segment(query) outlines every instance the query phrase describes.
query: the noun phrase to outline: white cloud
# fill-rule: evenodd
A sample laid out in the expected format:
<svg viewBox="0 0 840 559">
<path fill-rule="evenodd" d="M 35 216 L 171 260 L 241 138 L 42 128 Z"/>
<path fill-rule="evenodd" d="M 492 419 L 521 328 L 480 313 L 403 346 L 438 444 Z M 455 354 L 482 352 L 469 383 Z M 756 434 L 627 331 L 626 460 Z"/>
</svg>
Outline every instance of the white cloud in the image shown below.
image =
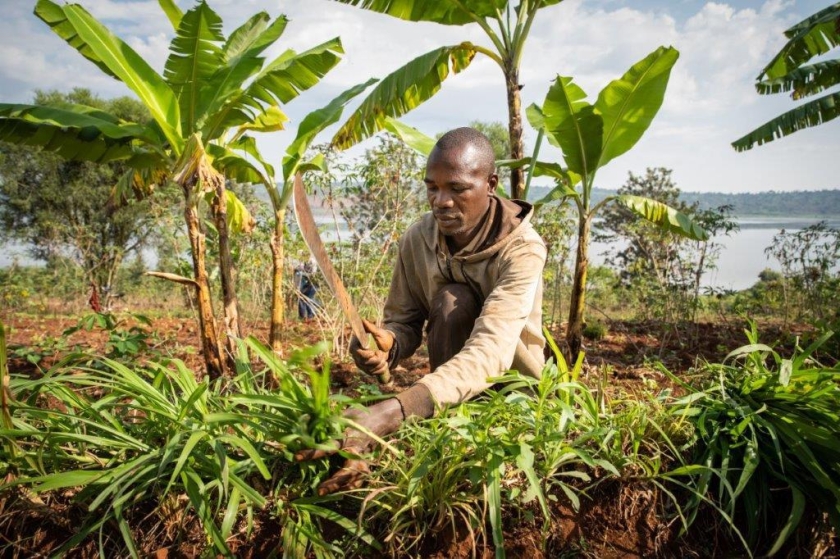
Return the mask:
<svg viewBox="0 0 840 559">
<path fill-rule="evenodd" d="M 162 73 L 169 53 L 169 46 L 172 38 L 161 32 L 156 34 L 145 37 L 131 37 L 126 41 L 133 50 L 134 50 L 152 66 L 157 72 Z"/>
<path fill-rule="evenodd" d="M 169 20 L 163 17 L 161 9 L 157 0 L 135 0 L 128 2 L 118 2 L 114 0 L 86 0 L 80 3 L 97 19 L 103 22 L 107 21 L 108 27 L 123 39 L 133 36 L 142 36 L 159 33 L 172 33 L 172 28 Z"/>
<path fill-rule="evenodd" d="M 539 13 L 525 50 L 521 74 L 523 106 L 541 101 L 556 74 L 573 76 L 593 100 L 601 88 L 659 45 L 674 45 L 682 54 L 673 72 L 662 111 L 637 147 L 611 164 L 600 176 L 603 186 L 617 187 L 625 180 L 627 169 L 642 173 L 645 166 L 670 166 L 683 189 L 746 189 L 838 186 L 827 162 L 839 148 L 836 122 L 815 131 L 805 131 L 744 154 L 734 154 L 729 142 L 791 106 L 790 99 L 758 96 L 753 89 L 754 77 L 784 43 L 783 30 L 816 9 L 815 0 L 726 0 L 669 4 L 647 0 L 566 0 Z M 489 41 L 478 26 L 452 27 L 426 23 L 410 23 L 325 0 L 209 0 L 213 8 L 224 18 L 226 35 L 257 10 L 288 14 L 291 20 L 284 35 L 268 54 L 273 57 L 289 47 L 300 51 L 340 35 L 346 51 L 343 61 L 318 85 L 286 108 L 293 121 L 289 131 L 260 138 L 263 150 L 276 160 L 294 133 L 294 126 L 307 111 L 325 105 L 335 94 L 372 76 L 382 77 L 416 56 L 440 46 L 467 40 L 489 47 Z M 0 22 L 0 101 L 28 102 L 34 89 L 88 87 L 104 96 L 125 94 L 125 87 L 104 75 L 65 44 L 30 13 L 35 2 L 4 2 L 4 17 Z M 431 134 L 475 119 L 506 121 L 505 93 L 499 67 L 480 55 L 462 75 L 450 77 L 436 97 L 406 117 L 408 122 Z M 155 0 L 78 0 L 161 72 L 173 30 Z M 178 0 L 184 10 L 194 5 L 193 0 Z"/>
</svg>

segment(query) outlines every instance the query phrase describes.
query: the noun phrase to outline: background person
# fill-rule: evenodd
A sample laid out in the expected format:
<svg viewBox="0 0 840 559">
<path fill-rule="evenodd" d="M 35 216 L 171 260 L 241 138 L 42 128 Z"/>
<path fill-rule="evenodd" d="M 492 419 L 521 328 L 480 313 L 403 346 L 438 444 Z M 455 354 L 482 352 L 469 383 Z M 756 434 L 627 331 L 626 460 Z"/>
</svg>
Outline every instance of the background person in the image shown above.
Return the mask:
<svg viewBox="0 0 840 559">
<path fill-rule="evenodd" d="M 317 305 L 315 298 L 317 291 L 313 278 L 315 271 L 315 265 L 310 261 L 305 264 L 301 264 L 295 268 L 295 283 L 298 293 L 298 313 L 301 320 L 307 321 L 314 318 Z"/>
</svg>

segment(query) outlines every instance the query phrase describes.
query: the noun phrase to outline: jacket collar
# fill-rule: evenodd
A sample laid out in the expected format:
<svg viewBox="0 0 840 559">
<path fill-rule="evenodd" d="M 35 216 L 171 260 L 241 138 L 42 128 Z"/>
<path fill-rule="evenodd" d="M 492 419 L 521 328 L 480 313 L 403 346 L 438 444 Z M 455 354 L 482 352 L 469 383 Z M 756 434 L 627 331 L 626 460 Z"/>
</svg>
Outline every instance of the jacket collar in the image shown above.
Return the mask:
<svg viewBox="0 0 840 559">
<path fill-rule="evenodd" d="M 525 201 L 504 199 L 493 196 L 487 215 L 478 233 L 469 244 L 454 255 L 450 255 L 444 239 L 431 212 L 425 214 L 421 220 L 423 236 L 428 247 L 436 253 L 470 262 L 486 259 L 496 253 L 514 239 L 518 237 L 522 230 L 529 224 L 534 212 L 531 204 Z"/>
</svg>

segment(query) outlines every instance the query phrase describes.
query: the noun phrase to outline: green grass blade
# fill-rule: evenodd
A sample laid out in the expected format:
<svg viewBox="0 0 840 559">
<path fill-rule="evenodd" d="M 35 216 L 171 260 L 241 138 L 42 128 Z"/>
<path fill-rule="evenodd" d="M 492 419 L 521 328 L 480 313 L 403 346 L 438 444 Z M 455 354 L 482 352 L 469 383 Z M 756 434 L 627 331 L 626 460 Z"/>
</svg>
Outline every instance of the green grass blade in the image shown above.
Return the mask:
<svg viewBox="0 0 840 559">
<path fill-rule="evenodd" d="M 791 512 L 785 524 L 779 534 L 770 551 L 768 551 L 767 556 L 771 557 L 778 553 L 781 548 L 799 524 L 804 513 L 806 500 L 803 493 L 794 487 L 791 487 L 792 497 L 792 501 Z"/>
</svg>

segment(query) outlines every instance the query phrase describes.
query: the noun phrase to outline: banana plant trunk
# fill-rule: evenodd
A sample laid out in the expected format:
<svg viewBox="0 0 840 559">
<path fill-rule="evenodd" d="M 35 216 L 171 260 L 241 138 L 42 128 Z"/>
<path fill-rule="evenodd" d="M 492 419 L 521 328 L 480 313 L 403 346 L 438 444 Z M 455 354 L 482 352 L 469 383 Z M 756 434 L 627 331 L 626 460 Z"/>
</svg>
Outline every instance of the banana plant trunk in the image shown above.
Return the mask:
<svg viewBox="0 0 840 559">
<path fill-rule="evenodd" d="M 582 346 L 582 338 L 585 304 L 585 291 L 588 268 L 588 252 L 591 223 L 591 218 L 587 215 L 580 220 L 579 226 L 574 277 L 572 289 L 568 326 L 566 339 L 569 349 L 568 361 L 571 363 L 575 362 Z"/>
<path fill-rule="evenodd" d="M 284 251 L 284 236 L 285 208 L 275 210 L 275 222 L 274 231 L 271 241 L 272 263 L 272 284 L 271 317 L 269 343 L 272 350 L 280 353 L 285 310 L 282 285 L 283 279 Z"/>
<path fill-rule="evenodd" d="M 205 236 L 201 229 L 197 202 L 191 188 L 184 186 L 185 200 L 185 217 L 192 254 L 194 278 L 196 289 L 196 298 L 199 315 L 199 326 L 202 351 L 208 376 L 212 379 L 216 379 L 224 375 L 224 367 L 221 349 L 216 331 L 211 296 L 205 262 L 206 253 L 205 246 Z"/>
<path fill-rule="evenodd" d="M 227 364 L 229 372 L 235 370 L 234 356 L 236 355 L 236 339 L 242 339 L 242 334 L 238 310 L 238 303 L 233 276 L 233 263 L 230 245 L 230 235 L 227 222 L 227 205 L 225 180 L 219 180 L 216 184 L 216 195 L 211 206 L 214 221 L 218 234 L 220 271 L 223 300 L 223 319 L 225 331 L 225 344 Z"/>
<path fill-rule="evenodd" d="M 524 157 L 523 135 L 521 111 L 521 99 L 519 81 L 519 71 L 512 59 L 508 59 L 505 64 L 505 74 L 509 121 L 510 158 L 516 160 Z M 511 169 L 511 182 L 510 193 L 512 199 L 524 199 L 525 193 L 525 184 L 523 168 Z"/>
</svg>

